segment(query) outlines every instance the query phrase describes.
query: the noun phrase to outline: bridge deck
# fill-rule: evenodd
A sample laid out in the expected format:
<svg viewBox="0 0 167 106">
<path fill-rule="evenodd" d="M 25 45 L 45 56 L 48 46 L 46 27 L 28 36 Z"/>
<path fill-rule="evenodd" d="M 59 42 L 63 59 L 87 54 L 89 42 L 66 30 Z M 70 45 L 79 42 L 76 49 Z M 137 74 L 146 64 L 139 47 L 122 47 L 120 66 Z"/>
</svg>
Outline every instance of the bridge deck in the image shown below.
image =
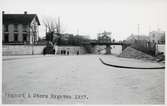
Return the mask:
<svg viewBox="0 0 167 106">
<path fill-rule="evenodd" d="M 95 45 L 128 45 L 130 44 L 122 43 L 111 43 L 113 42 L 109 43 L 101 43 L 93 42 L 90 44 Z"/>
</svg>

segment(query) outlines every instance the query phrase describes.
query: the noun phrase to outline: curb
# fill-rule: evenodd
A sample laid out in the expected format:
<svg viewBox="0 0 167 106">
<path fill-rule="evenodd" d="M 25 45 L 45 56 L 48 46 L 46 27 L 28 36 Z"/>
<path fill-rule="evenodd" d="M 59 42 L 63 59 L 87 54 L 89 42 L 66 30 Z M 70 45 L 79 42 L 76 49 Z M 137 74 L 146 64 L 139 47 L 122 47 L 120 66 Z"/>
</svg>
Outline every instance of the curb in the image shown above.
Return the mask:
<svg viewBox="0 0 167 106">
<path fill-rule="evenodd" d="M 150 67 L 146 68 L 142 67 L 134 67 L 122 66 L 114 65 L 106 63 L 100 58 L 99 59 L 102 63 L 102 64 L 113 67 L 120 68 L 134 69 L 165 69 L 165 67 Z"/>
</svg>

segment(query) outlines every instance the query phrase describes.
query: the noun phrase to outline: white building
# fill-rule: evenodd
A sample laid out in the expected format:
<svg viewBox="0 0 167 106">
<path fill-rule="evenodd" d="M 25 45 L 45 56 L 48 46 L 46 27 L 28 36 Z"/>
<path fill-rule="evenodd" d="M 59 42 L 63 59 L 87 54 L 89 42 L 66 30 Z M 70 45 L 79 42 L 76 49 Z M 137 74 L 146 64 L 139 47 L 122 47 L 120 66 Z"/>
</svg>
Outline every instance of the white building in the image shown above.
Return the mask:
<svg viewBox="0 0 167 106">
<path fill-rule="evenodd" d="M 149 33 L 150 41 L 153 42 L 158 43 L 165 42 L 165 32 L 163 31 L 157 30 L 159 31 L 153 31 Z"/>
<path fill-rule="evenodd" d="M 39 20 L 36 14 L 27 14 L 27 12 L 24 12 L 24 14 L 5 14 L 3 10 L 3 22 L 2 20 L 3 24 L 3 36 L 2 38 L 3 44 L 33 44 L 37 42 L 38 40 L 39 35 L 38 28 L 38 27 L 40 24 Z"/>
</svg>

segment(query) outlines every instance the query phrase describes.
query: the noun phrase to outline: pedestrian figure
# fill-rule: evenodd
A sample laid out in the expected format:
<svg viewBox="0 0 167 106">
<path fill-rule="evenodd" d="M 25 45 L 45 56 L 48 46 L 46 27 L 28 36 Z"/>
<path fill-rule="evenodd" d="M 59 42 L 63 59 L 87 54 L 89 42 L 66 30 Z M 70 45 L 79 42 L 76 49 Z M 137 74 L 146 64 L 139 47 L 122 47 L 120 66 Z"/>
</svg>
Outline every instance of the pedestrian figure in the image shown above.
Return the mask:
<svg viewBox="0 0 167 106">
<path fill-rule="evenodd" d="M 61 54 L 62 56 L 63 52 L 61 49 Z"/>
<path fill-rule="evenodd" d="M 79 55 L 79 51 L 77 51 L 77 55 Z"/>
</svg>

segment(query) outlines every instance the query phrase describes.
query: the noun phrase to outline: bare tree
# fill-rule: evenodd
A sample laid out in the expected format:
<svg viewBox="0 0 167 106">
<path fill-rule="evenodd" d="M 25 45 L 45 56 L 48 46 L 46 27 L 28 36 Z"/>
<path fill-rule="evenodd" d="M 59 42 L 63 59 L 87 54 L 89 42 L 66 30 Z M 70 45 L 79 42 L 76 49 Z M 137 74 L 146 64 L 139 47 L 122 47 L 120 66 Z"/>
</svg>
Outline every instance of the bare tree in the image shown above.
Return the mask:
<svg viewBox="0 0 167 106">
<path fill-rule="evenodd" d="M 103 35 L 108 36 L 112 34 L 113 33 L 105 31 L 101 33 L 98 33 L 98 36 L 105 36 Z"/>
<path fill-rule="evenodd" d="M 99 33 L 97 34 L 97 38 L 98 42 L 111 42 L 111 37 L 109 35 L 113 34 L 110 32 L 105 31 L 101 33 Z"/>
<path fill-rule="evenodd" d="M 62 35 L 64 31 L 62 29 L 62 24 L 60 23 L 60 19 L 58 16 L 58 19 L 47 19 L 43 20 L 44 25 L 46 30 L 46 38 L 48 38 L 48 40 L 54 43 L 55 43 L 55 39 L 57 38 L 56 42 L 57 40 L 57 44 L 60 44 L 61 36 Z M 58 37 L 54 38 L 54 36 L 55 35 Z"/>
<path fill-rule="evenodd" d="M 59 18 L 54 20 L 52 19 L 47 19 L 43 20 L 43 22 L 47 33 L 48 32 L 61 33 L 65 32 L 62 30 L 62 26 L 60 22 L 60 18 L 58 17 Z"/>
</svg>

